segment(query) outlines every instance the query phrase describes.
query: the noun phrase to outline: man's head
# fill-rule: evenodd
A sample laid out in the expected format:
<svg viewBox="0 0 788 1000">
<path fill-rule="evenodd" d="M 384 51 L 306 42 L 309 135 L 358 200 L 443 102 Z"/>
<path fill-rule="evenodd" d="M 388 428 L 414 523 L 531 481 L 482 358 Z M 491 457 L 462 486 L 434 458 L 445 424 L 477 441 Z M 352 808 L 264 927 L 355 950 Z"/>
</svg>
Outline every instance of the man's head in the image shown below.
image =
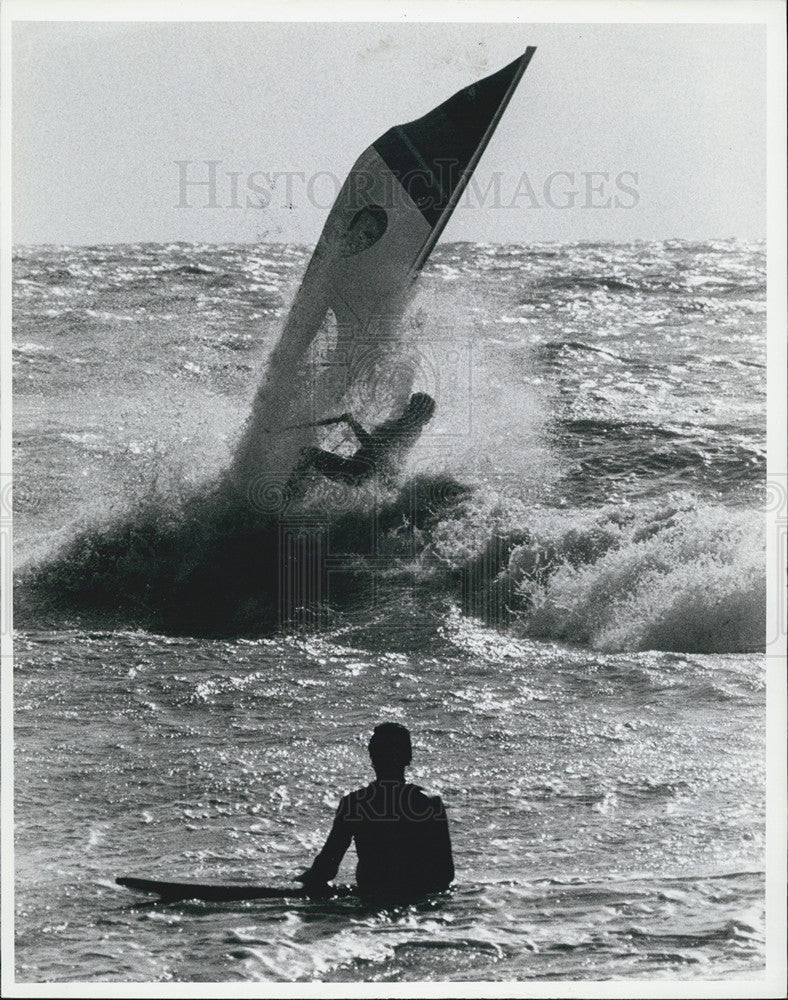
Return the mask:
<svg viewBox="0 0 788 1000">
<path fill-rule="evenodd" d="M 404 414 L 408 416 L 420 424 L 425 424 L 431 419 L 434 413 L 436 405 L 434 399 L 426 393 L 419 392 L 412 395 L 406 407 Z"/>
<path fill-rule="evenodd" d="M 376 774 L 392 774 L 402 770 L 412 762 L 412 750 L 410 734 L 405 727 L 396 723 L 384 723 L 375 727 L 373 734 L 368 745 L 369 754 Z"/>
</svg>

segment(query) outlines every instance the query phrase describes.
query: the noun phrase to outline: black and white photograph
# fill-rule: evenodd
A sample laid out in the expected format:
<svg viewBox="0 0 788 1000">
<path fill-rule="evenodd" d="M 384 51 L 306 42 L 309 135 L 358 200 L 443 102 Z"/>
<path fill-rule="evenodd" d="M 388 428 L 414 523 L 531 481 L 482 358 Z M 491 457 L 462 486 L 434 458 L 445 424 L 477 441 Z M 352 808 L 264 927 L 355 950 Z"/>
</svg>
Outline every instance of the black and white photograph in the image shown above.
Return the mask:
<svg viewBox="0 0 788 1000">
<path fill-rule="evenodd" d="M 2 6 L 2 392 L 3 996 L 86 996 L 190 996 L 771 997 L 785 988 L 785 589 L 788 494 L 785 466 L 785 6 L 783 2 L 299 4 L 5 2 Z"/>
</svg>

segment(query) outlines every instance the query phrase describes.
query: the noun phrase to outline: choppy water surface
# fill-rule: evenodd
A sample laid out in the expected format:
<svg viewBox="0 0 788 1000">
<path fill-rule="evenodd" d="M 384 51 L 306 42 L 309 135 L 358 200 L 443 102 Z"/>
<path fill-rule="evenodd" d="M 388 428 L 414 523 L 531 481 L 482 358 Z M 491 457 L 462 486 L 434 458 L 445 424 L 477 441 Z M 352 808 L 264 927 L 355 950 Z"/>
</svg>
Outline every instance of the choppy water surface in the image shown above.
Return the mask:
<svg viewBox="0 0 788 1000">
<path fill-rule="evenodd" d="M 763 542 L 760 513 L 765 498 L 764 253 L 760 245 L 678 243 L 520 247 L 445 245 L 437 250 L 408 319 L 409 344 L 439 411 L 398 483 L 381 491 L 320 487 L 301 512 L 330 540 L 334 571 L 327 606 L 300 613 L 290 592 L 283 622 L 281 578 L 259 567 L 280 554 L 281 511 L 261 509 L 255 522 L 239 525 L 217 510 L 213 484 L 229 458 L 308 252 L 300 248 L 156 246 L 20 249 L 15 256 L 16 638 L 17 976 L 25 981 L 691 979 L 758 976 L 763 971 Z M 364 747 L 371 726 L 385 717 L 410 724 L 417 748 L 413 779 L 442 794 L 449 811 L 458 877 L 456 890 L 419 907 L 372 913 L 353 901 L 158 905 L 113 885 L 115 874 L 285 883 L 320 847 L 339 795 L 370 778 Z M 352 856 L 339 876 L 352 881 Z"/>
</svg>

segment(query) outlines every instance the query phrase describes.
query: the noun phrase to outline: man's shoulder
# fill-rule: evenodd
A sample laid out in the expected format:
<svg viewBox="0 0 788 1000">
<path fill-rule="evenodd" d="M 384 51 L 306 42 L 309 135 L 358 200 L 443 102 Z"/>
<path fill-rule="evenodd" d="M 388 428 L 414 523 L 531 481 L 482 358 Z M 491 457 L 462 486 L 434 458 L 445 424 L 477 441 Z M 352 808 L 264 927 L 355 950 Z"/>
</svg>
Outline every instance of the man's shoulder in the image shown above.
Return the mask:
<svg viewBox="0 0 788 1000">
<path fill-rule="evenodd" d="M 423 812 L 427 810 L 431 816 L 438 817 L 445 815 L 445 809 L 442 801 L 440 795 L 430 793 L 421 786 L 416 785 L 406 784 L 404 788 L 405 795 L 413 802 L 418 802 Z"/>
<path fill-rule="evenodd" d="M 375 793 L 375 787 L 374 782 L 349 792 L 342 797 L 341 803 L 350 804 L 368 799 Z"/>
<path fill-rule="evenodd" d="M 395 795 L 414 802 L 418 802 L 430 807 L 434 811 L 443 811 L 443 804 L 440 795 L 431 793 L 421 786 L 410 783 L 390 786 L 396 790 Z M 371 782 L 344 795 L 340 801 L 345 808 L 382 797 L 386 797 L 388 782 Z"/>
<path fill-rule="evenodd" d="M 431 794 L 422 786 L 410 783 L 406 783 L 404 788 L 409 790 L 411 794 L 417 794 L 430 799 L 438 799 L 439 796 Z"/>
</svg>

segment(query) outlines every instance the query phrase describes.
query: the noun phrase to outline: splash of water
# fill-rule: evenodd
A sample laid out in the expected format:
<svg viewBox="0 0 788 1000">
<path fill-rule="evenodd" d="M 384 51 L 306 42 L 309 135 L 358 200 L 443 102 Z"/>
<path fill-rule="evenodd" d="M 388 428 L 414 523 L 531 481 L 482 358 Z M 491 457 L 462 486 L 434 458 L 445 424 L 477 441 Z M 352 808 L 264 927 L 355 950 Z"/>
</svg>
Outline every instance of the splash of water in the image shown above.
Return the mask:
<svg viewBox="0 0 788 1000">
<path fill-rule="evenodd" d="M 449 517 L 436 531 L 436 544 L 443 558 L 464 575 L 466 609 L 477 616 L 508 623 L 532 637 L 580 643 L 603 651 L 666 650 L 689 652 L 742 652 L 763 649 L 766 612 L 765 541 L 762 524 L 752 511 L 684 501 L 667 509 L 645 501 L 622 509 L 619 505 L 566 512 L 510 507 L 504 511 L 487 510 L 487 532 L 477 528 L 481 511 L 478 496 L 460 517 Z"/>
</svg>

